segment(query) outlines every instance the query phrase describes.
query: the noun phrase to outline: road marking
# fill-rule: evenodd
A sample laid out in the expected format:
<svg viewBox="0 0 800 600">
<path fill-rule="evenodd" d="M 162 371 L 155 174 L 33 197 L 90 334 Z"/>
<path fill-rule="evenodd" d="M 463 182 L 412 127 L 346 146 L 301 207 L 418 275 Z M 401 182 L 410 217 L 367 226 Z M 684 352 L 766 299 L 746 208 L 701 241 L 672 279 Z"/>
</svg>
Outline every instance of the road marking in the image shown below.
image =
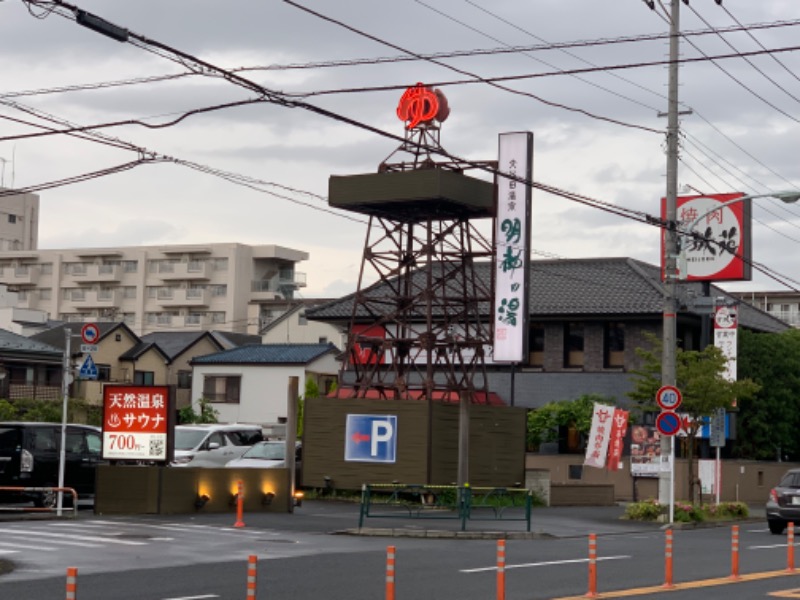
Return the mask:
<svg viewBox="0 0 800 600">
<path fill-rule="evenodd" d="M 588 562 L 589 558 L 582 558 L 580 559 L 568 559 L 557 561 L 546 561 L 533 563 L 511 564 L 506 564 L 504 569 L 526 568 L 569 564 L 584 563 Z M 487 567 L 471 569 L 463 569 L 459 572 L 466 573 L 473 573 L 491 571 L 497 571 L 496 565 L 491 567 Z M 596 559 L 598 562 L 612 560 L 631 559 L 631 555 L 618 555 L 620 556 L 599 557 Z"/>
<path fill-rule="evenodd" d="M 199 595 L 197 596 L 178 597 L 162 599 L 165 600 L 200 600 L 214 598 L 218 598 L 221 596 L 215 595 Z"/>
<path fill-rule="evenodd" d="M 671 593 L 678 590 L 698 589 L 708 587 L 739 583 L 749 581 L 754 581 L 778 577 L 796 577 L 786 570 L 775 571 L 754 573 L 741 575 L 736 579 L 725 577 L 676 583 L 670 588 L 666 588 L 662 585 L 603 592 L 597 595 L 599 599 L 616 598 L 636 596 L 647 596 L 660 593 Z M 587 596 L 583 595 L 558 598 L 552 600 L 585 600 Z"/>
<path fill-rule="evenodd" d="M 46 546 L 35 546 L 23 544 L 6 542 L 0 542 L 0 546 L 5 546 L 14 548 L 19 549 L 26 549 L 47 552 L 57 551 L 57 548 Z M 4 552 L 1 549 L 0 552 Z"/>
<path fill-rule="evenodd" d="M 45 540 L 48 542 L 54 544 L 87 548 L 101 548 L 102 544 L 63 540 L 57 539 L 59 540 Z M 3 539 L 15 538 L 13 539 L 18 539 L 23 542 L 28 541 L 28 542 L 32 541 L 29 535 L 5 535 Z"/>
<path fill-rule="evenodd" d="M 773 592 L 768 593 L 769 596 L 787 598 L 800 598 L 800 589 L 792 589 L 788 590 Z"/>
<path fill-rule="evenodd" d="M 65 533 L 59 533 L 10 528 L 0 529 L 0 532 L 5 532 L 14 535 L 28 535 L 39 536 L 49 538 L 68 538 L 71 540 L 79 540 L 87 542 L 100 542 L 123 545 L 138 546 L 147 545 L 147 543 L 138 541 L 126 540 L 93 536 L 83 536 Z"/>
</svg>

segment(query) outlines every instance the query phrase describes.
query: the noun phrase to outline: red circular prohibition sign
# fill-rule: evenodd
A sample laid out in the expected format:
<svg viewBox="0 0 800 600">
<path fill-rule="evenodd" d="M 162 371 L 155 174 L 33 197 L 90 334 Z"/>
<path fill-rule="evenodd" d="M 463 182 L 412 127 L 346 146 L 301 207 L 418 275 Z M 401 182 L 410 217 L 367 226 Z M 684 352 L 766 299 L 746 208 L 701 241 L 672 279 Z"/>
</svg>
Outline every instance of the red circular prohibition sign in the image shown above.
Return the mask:
<svg viewBox="0 0 800 600">
<path fill-rule="evenodd" d="M 672 411 L 662 411 L 656 418 L 656 427 L 661 434 L 667 436 L 672 436 L 677 434 L 681 430 L 682 424 L 681 420 L 678 414 Z"/>
</svg>

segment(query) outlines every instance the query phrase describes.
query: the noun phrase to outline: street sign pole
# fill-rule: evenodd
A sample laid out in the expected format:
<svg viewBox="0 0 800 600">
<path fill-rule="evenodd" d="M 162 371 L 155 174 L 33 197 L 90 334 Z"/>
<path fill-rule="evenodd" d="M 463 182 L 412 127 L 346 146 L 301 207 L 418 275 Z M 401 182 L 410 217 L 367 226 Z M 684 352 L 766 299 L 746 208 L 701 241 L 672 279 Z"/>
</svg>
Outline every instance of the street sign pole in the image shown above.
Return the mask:
<svg viewBox="0 0 800 600">
<path fill-rule="evenodd" d="M 65 328 L 65 347 L 63 359 L 62 392 L 62 409 L 61 442 L 59 456 L 58 479 L 58 487 L 64 488 L 65 468 L 66 430 L 68 415 L 69 380 L 71 373 L 71 328 Z M 63 491 L 59 489 L 57 496 L 57 516 L 62 517 L 63 499 Z"/>
</svg>

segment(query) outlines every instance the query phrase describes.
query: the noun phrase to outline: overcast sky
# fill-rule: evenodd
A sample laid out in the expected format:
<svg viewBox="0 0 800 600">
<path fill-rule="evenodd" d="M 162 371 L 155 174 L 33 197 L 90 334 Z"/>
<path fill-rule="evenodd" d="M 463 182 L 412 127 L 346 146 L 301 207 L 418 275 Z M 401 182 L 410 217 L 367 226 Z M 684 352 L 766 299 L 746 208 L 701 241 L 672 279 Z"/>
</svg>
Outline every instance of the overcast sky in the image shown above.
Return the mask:
<svg viewBox="0 0 800 600">
<path fill-rule="evenodd" d="M 449 153 L 472 160 L 496 160 L 498 133 L 527 130 L 534 133 L 534 180 L 551 186 L 657 216 L 665 188 L 665 148 L 667 69 L 662 65 L 632 67 L 667 59 L 665 10 L 651 11 L 643 1 L 550 0 L 481 2 L 477 0 L 305 0 L 297 2 L 349 28 L 278 0 L 145 0 L 108 2 L 92 0 L 77 5 L 141 36 L 226 69 L 250 68 L 241 75 L 269 89 L 397 136 L 404 130 L 394 111 L 404 88 L 421 81 L 443 89 L 452 113 L 442 127 L 441 142 Z M 362 218 L 326 208 L 328 177 L 371 172 L 399 146 L 397 141 L 304 109 L 264 102 L 196 114 L 164 129 L 130 125 L 98 130 L 148 151 L 248 178 L 250 188 L 174 163 L 145 164 L 126 171 L 41 192 L 40 248 L 61 248 L 226 242 L 277 244 L 308 252 L 311 258 L 297 267 L 308 275 L 304 297 L 335 297 L 355 290 L 366 227 Z M 689 7 L 681 4 L 681 30 L 694 33 L 748 26 L 744 31 L 689 36 L 680 49 L 684 59 L 757 52 L 762 54 L 687 63 L 680 71 L 681 117 L 682 143 L 679 184 L 707 193 L 740 191 L 752 195 L 800 188 L 800 1 L 790 0 L 694 0 Z M 158 54 L 153 45 L 122 44 L 20 0 L 0 0 L 0 138 L 42 130 L 10 119 L 61 128 L 19 109 L 29 108 L 81 126 L 137 119 L 152 125 L 167 123 L 189 111 L 257 98 L 257 94 L 217 77 L 198 74 L 161 81 L 141 79 L 187 73 L 187 67 Z M 533 197 L 532 240 L 533 258 L 627 256 L 659 264 L 659 230 L 537 190 Z M 63 135 L 0 141 L 2 186 L 21 188 L 110 168 L 139 158 L 134 151 Z M 765 198 L 754 201 L 753 259 L 786 278 L 800 280 L 796 258 L 800 244 L 800 207 Z M 732 290 L 787 289 L 756 271 L 752 282 L 725 285 Z M 503 83 L 524 95 L 469 81 L 475 77 L 539 75 Z M 462 56 L 409 61 L 406 51 L 418 55 L 459 52 Z M 128 80 L 130 85 L 106 87 L 95 85 Z M 553 50 L 546 45 L 582 42 Z"/>
</svg>

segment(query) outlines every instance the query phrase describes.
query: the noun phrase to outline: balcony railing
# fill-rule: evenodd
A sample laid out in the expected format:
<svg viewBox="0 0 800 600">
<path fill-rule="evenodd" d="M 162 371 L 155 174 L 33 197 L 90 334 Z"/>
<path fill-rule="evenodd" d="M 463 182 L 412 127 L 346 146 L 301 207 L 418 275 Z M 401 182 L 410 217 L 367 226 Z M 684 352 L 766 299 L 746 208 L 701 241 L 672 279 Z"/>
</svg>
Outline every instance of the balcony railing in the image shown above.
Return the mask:
<svg viewBox="0 0 800 600">
<path fill-rule="evenodd" d="M 170 289 L 166 290 L 162 289 L 158 290 L 157 297 L 158 302 L 163 306 L 168 307 L 191 306 L 208 306 L 210 302 L 210 294 L 207 289 L 191 288 L 189 289 Z"/>
<path fill-rule="evenodd" d="M 213 269 L 204 261 L 188 261 L 190 262 L 170 263 L 159 263 L 157 270 L 157 274 L 161 279 L 166 281 L 183 280 L 209 280 Z"/>
</svg>

